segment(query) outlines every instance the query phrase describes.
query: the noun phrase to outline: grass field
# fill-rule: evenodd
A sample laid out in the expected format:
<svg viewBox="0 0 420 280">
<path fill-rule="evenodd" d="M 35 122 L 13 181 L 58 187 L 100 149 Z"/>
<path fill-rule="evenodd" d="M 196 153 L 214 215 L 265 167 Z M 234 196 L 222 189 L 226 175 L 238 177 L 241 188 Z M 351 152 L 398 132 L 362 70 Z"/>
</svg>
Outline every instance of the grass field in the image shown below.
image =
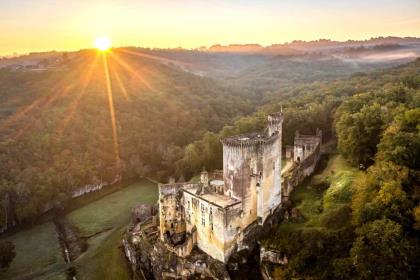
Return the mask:
<svg viewBox="0 0 420 280">
<path fill-rule="evenodd" d="M 60 247 L 55 230 L 54 224 L 51 221 L 34 227 L 30 229 L 18 232 L 10 237 L 3 238 L 2 240 L 11 240 L 15 245 L 16 256 L 7 272 L 0 275 L 0 279 L 17 279 L 25 277 L 28 279 L 33 279 L 48 274 L 52 271 L 59 270 L 66 266 L 62 256 Z M 55 278 L 60 278 L 57 274 Z"/>
<path fill-rule="evenodd" d="M 127 186 L 115 192 L 105 196 L 68 214 L 68 219 L 79 228 L 82 235 L 88 236 L 107 230 L 88 239 L 88 250 L 74 262 L 76 268 L 78 280 L 87 279 L 130 279 L 129 271 L 123 253 L 120 248 L 122 235 L 130 219 L 131 208 L 137 203 L 148 202 L 155 203 L 158 197 L 156 184 L 146 180 L 141 181 Z M 69 265 L 64 262 L 54 227 L 51 221 L 23 231 L 2 239 L 12 240 L 15 244 L 17 254 L 8 271 L 0 275 L 0 279 L 66 279 L 65 271 Z"/>
<path fill-rule="evenodd" d="M 68 215 L 69 220 L 77 226 L 83 235 L 88 236 L 105 230 L 107 230 L 88 239 L 88 250 L 75 261 L 78 279 L 129 279 L 127 265 L 122 251 L 119 247 L 121 244 L 122 235 L 130 219 L 131 208 L 137 203 L 145 202 L 150 203 L 156 202 L 158 197 L 156 184 L 149 181 L 144 180 L 128 186 L 121 190 L 104 197 L 101 199 L 74 211 Z"/>
</svg>

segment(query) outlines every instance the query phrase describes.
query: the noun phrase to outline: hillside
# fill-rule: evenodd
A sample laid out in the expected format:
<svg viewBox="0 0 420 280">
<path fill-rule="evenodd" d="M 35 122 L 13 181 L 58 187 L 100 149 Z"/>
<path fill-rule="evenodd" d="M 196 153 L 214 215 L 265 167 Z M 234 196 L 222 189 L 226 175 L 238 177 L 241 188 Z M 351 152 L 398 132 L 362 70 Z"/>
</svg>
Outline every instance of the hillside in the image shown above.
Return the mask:
<svg viewBox="0 0 420 280">
<path fill-rule="evenodd" d="M 193 75 L 159 63 L 154 60 L 125 53 L 115 52 L 106 59 L 95 52 L 83 51 L 69 55 L 68 61 L 56 69 L 43 71 L 14 71 L 7 69 L 0 69 L 0 177 L 2 195 L 9 192 L 15 206 L 18 221 L 44 211 L 50 203 L 62 202 L 78 187 L 88 184 L 113 181 L 121 175 L 125 181 L 140 176 L 153 176 L 165 179 L 171 169 L 172 159 L 180 148 L 201 136 L 204 131 L 216 131 L 239 115 L 251 112 L 251 106 L 239 93 L 220 85 L 214 80 Z"/>
</svg>

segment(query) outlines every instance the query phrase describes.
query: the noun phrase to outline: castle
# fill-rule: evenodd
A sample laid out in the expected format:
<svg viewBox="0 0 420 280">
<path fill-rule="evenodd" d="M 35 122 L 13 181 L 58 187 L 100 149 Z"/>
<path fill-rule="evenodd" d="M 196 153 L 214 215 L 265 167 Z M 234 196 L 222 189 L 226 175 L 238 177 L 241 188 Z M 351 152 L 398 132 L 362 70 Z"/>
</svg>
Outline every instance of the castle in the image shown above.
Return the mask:
<svg viewBox="0 0 420 280">
<path fill-rule="evenodd" d="M 282 127 L 283 117 L 282 113 L 276 113 L 268 116 L 268 125 L 264 132 L 239 135 L 223 139 L 223 172 L 215 173 L 211 177 L 207 172 L 202 171 L 200 183 L 179 183 L 159 184 L 159 232 L 160 238 L 169 250 L 183 257 L 188 256 L 194 245 L 215 259 L 226 263 L 233 252 L 241 246 L 241 242 L 248 227 L 253 224 L 262 225 L 270 214 L 281 204 L 282 198 L 281 173 L 282 137 Z"/>
</svg>

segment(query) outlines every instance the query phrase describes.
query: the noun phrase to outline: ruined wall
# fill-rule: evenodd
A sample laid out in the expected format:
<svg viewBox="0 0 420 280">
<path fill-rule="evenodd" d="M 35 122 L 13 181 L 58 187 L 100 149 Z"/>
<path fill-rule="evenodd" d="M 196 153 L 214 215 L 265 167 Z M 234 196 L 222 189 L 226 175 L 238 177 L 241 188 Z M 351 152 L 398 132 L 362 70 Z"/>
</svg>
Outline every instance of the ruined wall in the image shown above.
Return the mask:
<svg viewBox="0 0 420 280">
<path fill-rule="evenodd" d="M 164 244 L 168 250 L 169 251 L 175 254 L 180 257 L 184 258 L 190 255 L 194 247 L 197 243 L 197 232 L 195 226 L 191 231 L 191 232 L 187 234 L 185 241 L 181 244 L 173 246 L 171 244 L 165 243 Z"/>
<path fill-rule="evenodd" d="M 159 222 L 160 236 L 161 240 L 165 240 L 165 234 L 173 235 L 178 234 L 185 232 L 185 228 L 184 213 L 182 203 L 182 192 L 181 190 L 182 184 L 167 184 L 165 185 L 159 184 Z"/>
<path fill-rule="evenodd" d="M 301 183 L 305 178 L 311 175 L 314 171 L 319 160 L 321 152 L 322 133 L 318 128 L 316 136 L 312 136 L 308 135 L 302 136 L 297 131 L 296 136 L 294 150 L 294 158 L 295 160 L 293 166 L 286 172 L 283 175 L 282 181 L 283 187 L 282 191 L 283 201 L 286 201 L 294 187 Z"/>
</svg>

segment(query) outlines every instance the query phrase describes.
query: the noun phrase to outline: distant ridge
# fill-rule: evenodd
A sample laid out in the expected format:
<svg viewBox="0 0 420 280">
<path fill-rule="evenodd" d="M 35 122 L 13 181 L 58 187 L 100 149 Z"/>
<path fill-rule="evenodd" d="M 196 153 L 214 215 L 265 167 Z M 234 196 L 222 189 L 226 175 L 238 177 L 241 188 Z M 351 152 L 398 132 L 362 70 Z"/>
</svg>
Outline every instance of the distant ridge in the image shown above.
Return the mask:
<svg viewBox="0 0 420 280">
<path fill-rule="evenodd" d="M 310 41 L 296 40 L 289 43 L 279 44 L 274 44 L 267 46 L 262 46 L 259 44 L 232 44 L 226 45 L 216 44 L 209 47 L 201 47 L 196 50 L 200 51 L 213 52 L 238 53 L 267 53 L 295 54 L 312 49 L 335 47 L 350 47 L 363 46 L 386 45 L 390 44 L 395 45 L 399 44 L 420 43 L 420 38 L 414 37 L 399 37 L 389 36 L 387 37 L 376 37 L 365 40 L 334 41 L 329 39 L 322 39 Z"/>
</svg>

